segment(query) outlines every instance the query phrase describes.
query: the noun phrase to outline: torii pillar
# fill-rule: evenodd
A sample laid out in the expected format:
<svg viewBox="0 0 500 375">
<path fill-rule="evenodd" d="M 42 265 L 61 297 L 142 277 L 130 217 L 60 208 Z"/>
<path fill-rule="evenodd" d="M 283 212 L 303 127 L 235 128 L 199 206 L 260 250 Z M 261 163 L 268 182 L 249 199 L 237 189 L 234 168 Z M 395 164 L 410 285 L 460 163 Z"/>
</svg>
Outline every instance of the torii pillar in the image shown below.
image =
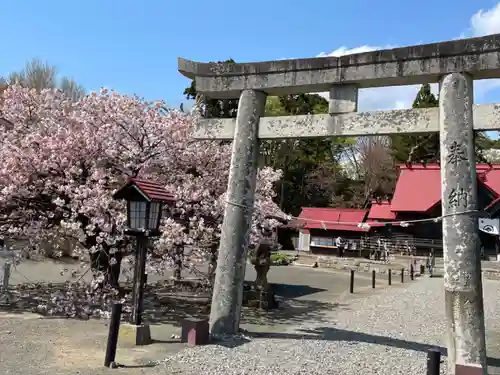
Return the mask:
<svg viewBox="0 0 500 375">
<path fill-rule="evenodd" d="M 227 195 L 227 201 L 222 228 L 215 280 L 210 317 L 210 333 L 236 334 L 239 329 L 243 291 L 243 282 L 245 274 L 247 251 L 252 220 L 260 143 L 258 137 L 259 119 L 263 115 L 267 96 L 265 93 L 253 90 L 244 90 L 240 96 L 234 137 Z"/>
<path fill-rule="evenodd" d="M 473 81 L 471 76 L 465 73 L 451 73 L 442 79 L 440 85 L 439 106 L 442 195 L 442 221 L 444 264 L 445 307 L 447 320 L 448 352 L 448 372 L 455 374 L 455 365 L 481 365 L 483 374 L 487 374 L 483 297 L 477 215 L 473 212 L 477 211 L 477 187 L 472 108 L 473 100 Z M 461 212 L 465 214 L 454 215 Z"/>
</svg>

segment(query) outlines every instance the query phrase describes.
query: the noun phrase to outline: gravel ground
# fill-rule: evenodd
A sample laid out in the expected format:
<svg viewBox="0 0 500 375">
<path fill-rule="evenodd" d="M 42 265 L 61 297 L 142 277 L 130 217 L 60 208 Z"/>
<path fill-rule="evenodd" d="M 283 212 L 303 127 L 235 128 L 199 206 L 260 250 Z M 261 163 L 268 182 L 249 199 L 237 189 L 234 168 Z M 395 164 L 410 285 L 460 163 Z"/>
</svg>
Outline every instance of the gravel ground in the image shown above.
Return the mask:
<svg viewBox="0 0 500 375">
<path fill-rule="evenodd" d="M 173 374 L 279 374 L 351 374 L 362 369 L 367 374 L 424 374 L 426 370 L 426 353 L 429 348 L 444 345 L 444 296 L 442 279 L 423 278 L 413 283 L 399 284 L 398 277 L 393 277 L 393 286 L 387 287 L 385 278 L 379 278 L 376 293 L 372 294 L 369 275 L 356 274 L 355 295 L 344 294 L 348 287 L 348 274 L 333 273 L 325 270 L 315 270 L 292 267 L 277 267 L 270 272 L 270 282 L 278 283 L 280 292 L 298 306 L 260 315 L 256 313 L 244 316 L 244 327 L 251 330 L 241 337 L 223 339 L 216 345 L 183 349 L 184 345 L 167 342 L 171 335 L 180 329 L 167 324 L 153 327 L 159 342 L 147 347 L 119 348 L 117 361 L 132 366 L 115 370 L 103 369 L 102 364 L 107 328 L 107 321 L 85 321 L 41 319 L 32 314 L 8 314 L 0 317 L 0 366 L 2 374 L 79 374 L 84 375 L 113 373 L 154 375 Z M 500 323 L 495 319 L 500 307 L 500 282 L 485 280 L 485 304 L 489 357 L 500 358 Z M 22 275 L 53 280 L 53 266 L 23 265 Z M 489 374 L 500 374 L 500 360 L 493 359 Z M 161 326 L 168 330 L 164 332 L 157 331 Z M 447 364 L 443 363 L 442 374 Z M 247 276 L 254 278 L 250 271 Z"/>
<path fill-rule="evenodd" d="M 120 341 L 116 360 L 127 367 L 116 369 L 104 369 L 102 362 L 104 357 L 109 321 L 93 319 L 84 320 L 44 317 L 31 313 L 33 309 L 44 301 L 52 301 L 52 293 L 59 293 L 59 283 L 72 279 L 71 272 L 76 265 L 67 265 L 50 262 L 25 262 L 12 271 L 12 293 L 19 298 L 17 291 L 24 295 L 15 304 L 12 298 L 9 303 L 0 297 L 0 374 L 44 374 L 59 375 L 78 374 L 82 375 L 105 374 L 150 375 L 164 373 L 162 359 L 184 349 L 186 345 L 171 337 L 180 334 L 180 327 L 175 322 L 187 315 L 208 315 L 202 305 L 169 299 L 160 290 L 148 287 L 160 295 L 164 308 L 150 328 L 156 343 L 144 347 L 128 346 Z M 349 273 L 344 273 L 289 266 L 272 268 L 269 275 L 269 281 L 274 284 L 275 290 L 283 301 L 282 308 L 266 312 L 247 308 L 243 310 L 242 326 L 252 332 L 283 333 L 306 320 L 329 323 L 330 319 L 326 316 L 334 306 L 329 301 L 341 300 L 349 286 Z M 358 275 L 355 282 L 356 299 L 372 293 L 370 278 Z M 15 285 L 28 281 L 34 282 L 51 281 L 50 285 Z M 256 278 L 253 269 L 249 267 L 246 274 L 248 281 Z M 376 291 L 388 286 L 385 279 L 381 279 Z M 59 274 L 62 268 L 69 268 L 65 275 Z M 156 367 L 149 366 L 157 363 Z"/>
<path fill-rule="evenodd" d="M 444 300 L 443 279 L 424 278 L 406 287 L 394 287 L 361 299 L 356 299 L 347 305 L 328 312 L 329 322 L 304 321 L 300 326 L 283 333 L 262 334 L 257 337 L 244 337 L 221 340 L 220 344 L 186 349 L 166 359 L 164 363 L 156 368 L 158 374 L 208 375 L 213 374 L 304 374 L 353 374 L 361 371 L 365 374 L 426 374 L 426 353 L 429 348 L 445 346 Z M 486 280 L 484 284 L 488 350 L 489 357 L 500 358 L 500 323 L 495 317 L 500 308 L 500 282 Z M 499 368 L 490 366 L 489 374 L 500 373 Z M 440 373 L 446 373 L 446 358 L 444 358 Z"/>
</svg>

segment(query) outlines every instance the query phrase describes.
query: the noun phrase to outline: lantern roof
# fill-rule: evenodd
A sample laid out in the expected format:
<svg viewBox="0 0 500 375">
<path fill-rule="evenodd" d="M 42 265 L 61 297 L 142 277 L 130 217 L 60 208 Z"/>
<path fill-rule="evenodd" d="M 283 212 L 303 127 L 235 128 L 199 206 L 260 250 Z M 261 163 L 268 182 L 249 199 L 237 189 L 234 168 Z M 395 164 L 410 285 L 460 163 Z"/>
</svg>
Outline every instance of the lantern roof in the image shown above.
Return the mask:
<svg viewBox="0 0 500 375">
<path fill-rule="evenodd" d="M 139 192 L 146 200 L 151 201 L 158 201 L 167 203 L 171 203 L 175 201 L 175 197 L 167 190 L 165 188 L 163 184 L 156 182 L 150 181 L 134 178 L 129 178 L 126 184 L 113 195 L 113 199 L 126 199 L 131 196 L 131 194 Z"/>
</svg>

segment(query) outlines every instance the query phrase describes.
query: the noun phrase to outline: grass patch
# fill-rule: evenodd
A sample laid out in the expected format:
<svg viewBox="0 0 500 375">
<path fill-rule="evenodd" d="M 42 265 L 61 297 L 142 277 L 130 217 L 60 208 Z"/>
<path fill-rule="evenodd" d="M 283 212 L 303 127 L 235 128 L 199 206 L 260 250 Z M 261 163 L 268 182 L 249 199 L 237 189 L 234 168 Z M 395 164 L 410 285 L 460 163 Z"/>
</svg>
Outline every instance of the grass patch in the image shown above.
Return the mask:
<svg viewBox="0 0 500 375">
<path fill-rule="evenodd" d="M 290 256 L 286 254 L 277 252 L 278 253 L 272 253 L 270 258 L 273 265 L 289 265 L 293 260 L 294 259 Z"/>
</svg>

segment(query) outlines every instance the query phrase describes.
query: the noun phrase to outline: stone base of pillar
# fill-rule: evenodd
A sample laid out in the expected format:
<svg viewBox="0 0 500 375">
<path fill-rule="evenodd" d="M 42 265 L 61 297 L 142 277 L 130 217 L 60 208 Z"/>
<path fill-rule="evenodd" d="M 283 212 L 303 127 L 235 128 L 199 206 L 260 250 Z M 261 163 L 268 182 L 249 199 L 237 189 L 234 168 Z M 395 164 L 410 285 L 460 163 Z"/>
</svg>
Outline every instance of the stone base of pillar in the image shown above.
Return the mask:
<svg viewBox="0 0 500 375">
<path fill-rule="evenodd" d="M 483 370 L 481 365 L 477 365 L 471 364 L 463 365 L 457 364 L 455 367 L 455 375 L 482 375 L 486 372 Z"/>
<path fill-rule="evenodd" d="M 150 326 L 145 324 L 141 325 L 134 325 L 127 323 L 120 325 L 118 343 L 126 346 L 137 345 L 147 345 L 152 343 L 151 335 Z"/>
<path fill-rule="evenodd" d="M 243 297 L 243 306 L 263 309 L 264 310 L 269 310 L 278 308 L 278 304 L 275 297 L 275 294 L 271 291 L 264 292 L 256 290 L 245 290 Z"/>
<path fill-rule="evenodd" d="M 186 343 L 192 346 L 199 345 L 204 345 L 208 344 L 210 339 L 209 330 L 209 323 L 208 319 L 185 319 L 182 323 L 181 338 L 181 342 Z"/>
</svg>

